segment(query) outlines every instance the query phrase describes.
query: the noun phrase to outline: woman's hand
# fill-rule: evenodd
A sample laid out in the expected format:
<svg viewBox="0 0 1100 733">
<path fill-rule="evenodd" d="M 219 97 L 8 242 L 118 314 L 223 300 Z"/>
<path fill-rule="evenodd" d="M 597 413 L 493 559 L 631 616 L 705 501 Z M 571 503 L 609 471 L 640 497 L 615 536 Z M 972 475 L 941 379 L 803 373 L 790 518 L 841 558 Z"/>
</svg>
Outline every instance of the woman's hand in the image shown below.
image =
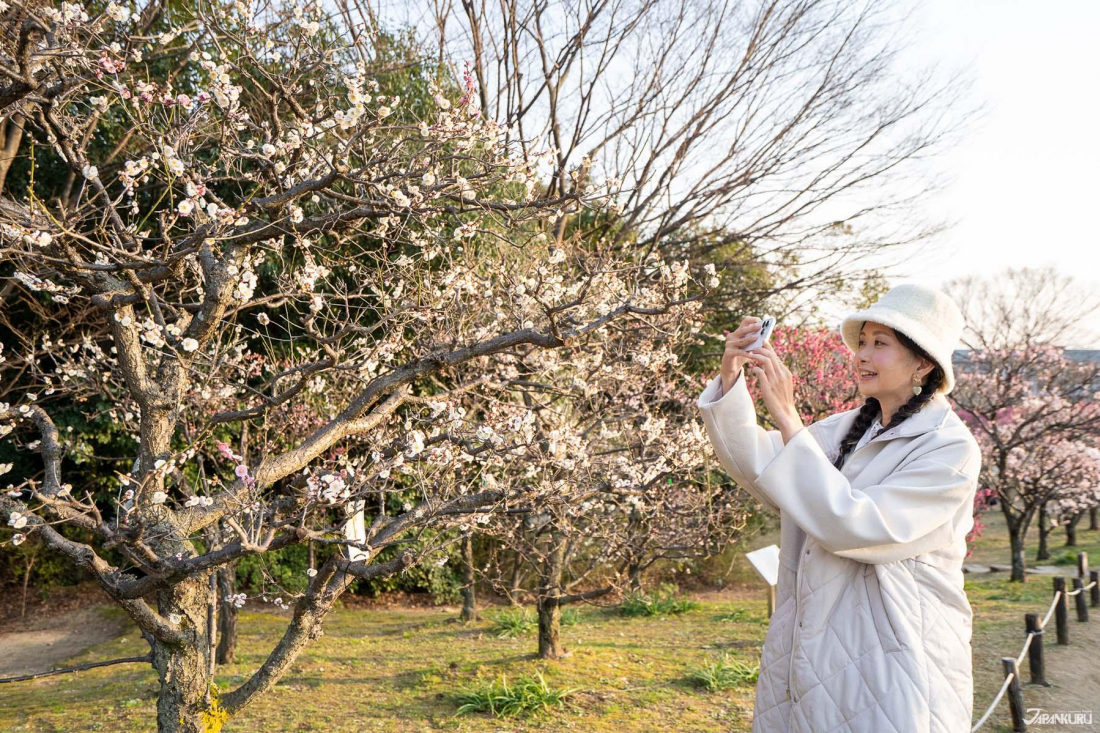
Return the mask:
<svg viewBox="0 0 1100 733">
<path fill-rule="evenodd" d="M 792 373 L 782 362 L 769 344 L 765 342 L 763 346 L 748 353 L 755 364 L 751 369 L 757 378 L 763 401 L 777 427 L 783 435 L 785 442 L 804 426 L 796 406 Z"/>
<path fill-rule="evenodd" d="M 721 373 L 723 394 L 729 393 L 744 363 L 751 359 L 751 354 L 743 349 L 752 343 L 760 331 L 762 320 L 757 317 L 749 317 L 743 319 L 740 326 L 732 333 L 725 331 L 726 345 L 722 360 Z"/>
</svg>

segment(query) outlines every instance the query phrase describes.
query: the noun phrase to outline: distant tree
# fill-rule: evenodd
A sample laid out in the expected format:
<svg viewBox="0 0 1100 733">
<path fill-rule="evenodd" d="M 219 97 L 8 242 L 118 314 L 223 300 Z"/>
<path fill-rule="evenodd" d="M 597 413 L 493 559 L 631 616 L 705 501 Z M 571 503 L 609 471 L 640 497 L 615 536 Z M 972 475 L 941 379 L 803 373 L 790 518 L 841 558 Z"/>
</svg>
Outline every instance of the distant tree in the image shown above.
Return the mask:
<svg viewBox="0 0 1100 733">
<path fill-rule="evenodd" d="M 1024 547 L 1027 531 L 1042 506 L 1081 495 L 1094 475 L 1095 460 L 1088 449 L 1095 446 L 1100 435 L 1100 405 L 1096 400 L 1100 366 L 1070 360 L 1058 344 L 1077 335 L 1082 319 L 1097 308 L 1097 296 L 1050 269 L 1025 269 L 1004 271 L 989 279 L 967 278 L 950 282 L 946 289 L 954 296 L 968 322 L 964 341 L 970 350 L 965 363 L 957 366 L 957 384 L 950 397 L 982 447 L 984 461 L 979 490 L 995 493 L 1009 532 L 1012 555 L 1012 580 L 1024 582 L 1026 562 Z"/>
</svg>

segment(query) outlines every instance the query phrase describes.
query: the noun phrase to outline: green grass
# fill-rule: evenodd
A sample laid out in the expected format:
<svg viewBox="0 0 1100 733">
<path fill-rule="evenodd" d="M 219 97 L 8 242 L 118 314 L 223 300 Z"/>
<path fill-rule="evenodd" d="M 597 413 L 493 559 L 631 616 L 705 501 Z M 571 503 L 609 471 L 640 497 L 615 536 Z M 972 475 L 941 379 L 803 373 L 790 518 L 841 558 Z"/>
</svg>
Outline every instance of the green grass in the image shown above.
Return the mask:
<svg viewBox="0 0 1100 733">
<path fill-rule="evenodd" d="M 675 729 L 697 733 L 748 733 L 755 689 L 746 672 L 757 665 L 767 624 L 765 588 L 759 584 L 734 588 L 721 595 L 677 599 L 666 593 L 649 598 L 691 602 L 663 606 L 665 612 L 627 616 L 616 606 L 563 608 L 562 641 L 572 654 L 556 662 L 538 660 L 535 634 L 525 633 L 497 639 L 500 618 L 525 615 L 519 609 L 488 609 L 479 622 L 457 623 L 458 609 L 335 610 L 324 623 L 324 634 L 306 648 L 282 681 L 256 704 L 230 719 L 222 731 L 361 733 L 423 733 L 436 730 L 474 733 L 556 731 L 636 733 L 652 731 L 656 721 L 675 721 Z M 155 729 L 156 674 L 147 665 L 131 664 L 0 687 L 0 730 L 40 733 Z M 1023 614 L 1045 612 L 1051 598 L 1051 577 L 1030 574 L 1025 584 L 1008 583 L 1006 572 L 966 577 L 966 590 L 974 612 L 975 716 L 982 714 L 1003 680 L 1000 658 L 1018 653 L 1024 639 Z M 285 629 L 290 613 L 242 612 L 237 663 L 218 668 L 215 681 L 222 690 L 236 687 L 261 664 Z M 491 712 L 459 712 L 462 693 L 486 692 L 495 680 L 500 694 L 505 678 L 513 696 L 519 683 L 533 701 L 553 699 L 551 693 L 569 691 L 564 706 L 549 702 L 539 714 L 501 719 Z M 999 514 L 986 515 L 987 529 L 968 562 L 1008 563 L 1008 545 Z M 121 638 L 96 646 L 68 662 L 75 663 L 144 654 L 148 647 L 131 625 Z M 1079 548 L 1063 548 L 1064 533 L 1051 533 L 1051 556 L 1088 550 L 1094 567 L 1100 565 L 1100 533 L 1078 527 Z M 1009 731 L 1007 706 L 1002 703 L 982 733 Z M 1048 656 L 1048 677 L 1069 689 L 1064 670 L 1056 669 L 1057 652 Z M 743 552 L 778 541 L 774 535 L 761 535 L 739 550 Z M 1033 563 L 1037 536 L 1028 540 L 1028 560 Z M 541 679 L 549 693 L 529 692 Z M 1036 694 L 1025 685 L 1025 703 Z M 526 616 L 534 624 L 533 608 Z"/>
<path fill-rule="evenodd" d="M 714 623 L 713 616 L 746 607 L 755 619 L 767 613 L 764 593 L 750 590 L 745 600 L 702 602 L 703 613 L 632 618 L 590 607 L 571 609 L 576 623 L 562 625 L 562 641 L 572 654 L 556 662 L 538 660 L 535 634 L 496 638 L 496 613 L 489 609 L 478 622 L 457 623 L 457 609 L 335 610 L 325 622 L 323 636 L 307 647 L 282 681 L 256 704 L 228 721 L 222 733 L 259 731 L 278 733 L 294 731 L 417 733 L 439 730 L 479 733 L 575 730 L 596 733 L 651 731 L 654 719 L 677 719 L 685 730 L 713 733 L 748 730 L 754 692 L 751 686 L 710 694 L 697 690 L 686 677 L 720 649 L 747 663 L 757 664 L 766 626 L 759 623 Z M 80 731 L 155 730 L 156 675 L 148 665 L 130 664 L 5 686 L 0 692 L 0 730 L 68 733 Z M 541 675 L 551 691 L 573 690 L 564 709 L 556 706 L 538 716 L 509 718 L 506 728 L 492 713 L 459 714 L 455 697 L 506 675 L 510 687 L 522 679 Z M 219 667 L 214 681 L 223 689 L 237 687 L 265 658 L 284 630 L 290 614 L 241 613 L 237 663 Z M 73 663 L 142 654 L 148 648 L 132 626 L 123 637 L 85 651 Z"/>
</svg>

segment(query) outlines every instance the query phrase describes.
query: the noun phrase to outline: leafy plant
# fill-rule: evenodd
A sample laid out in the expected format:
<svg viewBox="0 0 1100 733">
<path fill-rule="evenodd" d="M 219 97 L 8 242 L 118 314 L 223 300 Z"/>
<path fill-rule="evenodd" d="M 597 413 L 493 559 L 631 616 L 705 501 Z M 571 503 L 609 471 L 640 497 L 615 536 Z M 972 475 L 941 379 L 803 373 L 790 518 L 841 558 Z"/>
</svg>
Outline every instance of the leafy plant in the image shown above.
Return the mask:
<svg viewBox="0 0 1100 733">
<path fill-rule="evenodd" d="M 696 686 L 704 688 L 710 692 L 722 690 L 742 685 L 753 684 L 758 680 L 759 666 L 738 660 L 724 654 L 721 658 L 714 660 L 695 670 L 690 675 L 690 679 Z"/>
<path fill-rule="evenodd" d="M 619 606 L 620 614 L 630 617 L 680 614 L 699 608 L 700 604 L 692 599 L 675 597 L 673 589 L 663 588 L 655 594 L 651 595 L 639 592 L 628 594 Z"/>
<path fill-rule="evenodd" d="M 580 615 L 578 610 L 573 608 L 566 608 L 561 611 L 560 616 L 560 626 L 573 626 L 580 622 Z"/>
<path fill-rule="evenodd" d="M 527 633 L 532 630 L 534 623 L 526 608 L 514 610 L 506 610 L 499 613 L 494 619 L 493 631 L 497 638 L 513 638 Z"/>
<path fill-rule="evenodd" d="M 488 712 L 497 717 L 527 715 L 545 712 L 555 705 L 561 708 L 565 706 L 567 697 L 576 692 L 578 688 L 554 689 L 549 686 L 539 671 L 533 676 L 522 676 L 509 686 L 505 674 L 485 685 L 459 693 L 456 697 L 456 701 L 459 706 L 457 714 L 465 714 L 473 712 Z"/>
</svg>

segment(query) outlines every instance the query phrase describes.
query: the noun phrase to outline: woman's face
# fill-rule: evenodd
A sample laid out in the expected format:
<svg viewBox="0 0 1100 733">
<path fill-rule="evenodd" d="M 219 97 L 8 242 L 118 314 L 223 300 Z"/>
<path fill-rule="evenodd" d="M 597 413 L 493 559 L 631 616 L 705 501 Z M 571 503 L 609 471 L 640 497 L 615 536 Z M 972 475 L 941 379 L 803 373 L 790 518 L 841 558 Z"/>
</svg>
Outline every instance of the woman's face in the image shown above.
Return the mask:
<svg viewBox="0 0 1100 733">
<path fill-rule="evenodd" d="M 878 323 L 867 321 L 863 325 L 858 338 L 858 348 L 852 356 L 859 390 L 863 397 L 874 397 L 882 402 L 884 398 L 891 404 L 904 404 L 913 394 L 914 374 L 919 375 L 921 383 L 933 367 L 931 363 L 917 356 L 901 343 L 892 328 Z M 874 376 L 866 377 L 864 372 L 872 372 Z"/>
</svg>

